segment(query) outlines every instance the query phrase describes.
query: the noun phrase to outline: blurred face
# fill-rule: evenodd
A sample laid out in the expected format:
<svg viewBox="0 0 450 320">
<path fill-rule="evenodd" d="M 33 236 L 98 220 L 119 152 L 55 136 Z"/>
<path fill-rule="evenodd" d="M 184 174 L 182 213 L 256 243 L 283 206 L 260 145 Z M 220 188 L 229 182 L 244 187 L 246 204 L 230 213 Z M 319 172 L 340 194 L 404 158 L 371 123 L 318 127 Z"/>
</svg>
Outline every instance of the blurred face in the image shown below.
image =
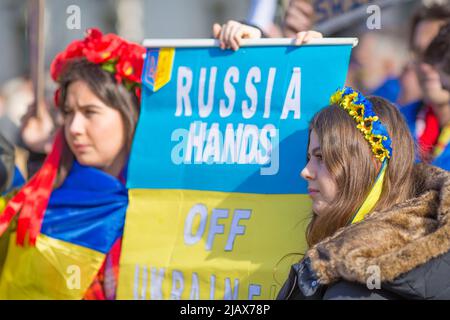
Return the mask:
<svg viewBox="0 0 450 320">
<path fill-rule="evenodd" d="M 418 80 L 415 64 L 411 61 L 405 65 L 400 75 L 400 81 L 402 89 L 403 98 L 405 101 L 400 102 L 399 101 L 400 105 L 404 105 L 410 102 L 416 101 L 422 99 L 422 90 Z"/>
<path fill-rule="evenodd" d="M 308 151 L 308 162 L 305 168 L 301 172 L 301 176 L 308 181 L 308 192 L 313 202 L 313 212 L 320 216 L 325 210 L 329 208 L 330 203 L 334 200 L 337 194 L 337 187 L 336 183 L 330 174 L 323 160 L 322 153 L 318 137 L 314 130 L 311 130 L 310 141 Z"/>
<path fill-rule="evenodd" d="M 420 60 L 422 58 L 425 51 L 432 41 L 437 35 L 441 26 L 445 25 L 445 21 L 437 20 L 424 20 L 419 23 L 416 27 L 415 32 L 413 38 L 413 52 L 416 58 Z"/>
<path fill-rule="evenodd" d="M 83 165 L 95 167 L 113 175 L 118 176 L 124 164 L 126 155 L 125 146 L 126 137 L 124 125 L 122 117 L 119 111 L 110 107 L 102 102 L 89 88 L 85 82 L 81 81 L 75 81 L 69 85 L 67 93 L 65 107 L 63 111 L 64 115 L 64 128 L 66 140 L 70 148 L 78 162 Z"/>
<path fill-rule="evenodd" d="M 416 70 L 421 88 L 423 92 L 424 100 L 432 105 L 436 104 L 438 105 L 447 103 L 449 98 L 449 92 L 443 89 L 438 71 L 433 67 L 427 64 L 421 62 L 421 60 L 425 51 L 431 42 L 438 33 L 440 28 L 446 21 L 434 20 L 426 20 L 421 22 L 417 25 L 413 40 L 413 49 L 416 60 Z"/>
<path fill-rule="evenodd" d="M 353 52 L 352 59 L 352 70 L 355 74 L 357 85 L 365 90 L 369 90 L 370 91 L 376 89 L 390 74 L 390 70 L 387 69 L 385 64 L 384 57 L 377 57 L 376 46 L 378 45 L 375 38 L 369 33 L 367 33 L 362 36 L 358 45 Z"/>
</svg>

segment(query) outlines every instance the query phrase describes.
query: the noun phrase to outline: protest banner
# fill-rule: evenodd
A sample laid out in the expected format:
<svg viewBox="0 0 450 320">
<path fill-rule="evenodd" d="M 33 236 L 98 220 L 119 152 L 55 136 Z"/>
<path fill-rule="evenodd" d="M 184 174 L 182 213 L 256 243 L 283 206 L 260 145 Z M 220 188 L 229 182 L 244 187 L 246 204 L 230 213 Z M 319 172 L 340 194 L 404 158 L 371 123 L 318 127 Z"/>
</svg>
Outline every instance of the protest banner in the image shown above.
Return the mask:
<svg viewBox="0 0 450 320">
<path fill-rule="evenodd" d="M 290 254 L 305 252 L 305 229 L 309 221 L 311 205 L 305 181 L 298 177 L 306 159 L 309 119 L 321 108 L 327 105 L 330 95 L 339 87 L 344 85 L 352 46 L 356 44 L 356 38 L 340 39 L 316 39 L 309 45 L 294 46 L 290 39 L 268 39 L 250 40 L 236 52 L 219 49 L 215 40 L 185 40 L 145 41 L 148 50 L 144 69 L 141 113 L 131 152 L 127 182 L 129 197 L 121 256 L 118 299 L 274 299 L 286 278 L 291 264 L 302 256 Z"/>
</svg>

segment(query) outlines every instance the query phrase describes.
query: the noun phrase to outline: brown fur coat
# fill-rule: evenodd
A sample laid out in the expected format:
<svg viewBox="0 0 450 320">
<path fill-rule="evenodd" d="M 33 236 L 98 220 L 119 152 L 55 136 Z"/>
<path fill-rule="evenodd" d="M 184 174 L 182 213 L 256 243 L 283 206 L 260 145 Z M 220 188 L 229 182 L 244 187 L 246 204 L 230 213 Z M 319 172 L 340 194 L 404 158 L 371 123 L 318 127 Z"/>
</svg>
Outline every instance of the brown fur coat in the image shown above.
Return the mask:
<svg viewBox="0 0 450 320">
<path fill-rule="evenodd" d="M 414 172 L 416 184 L 416 196 L 409 200 L 384 211 L 375 212 L 367 216 L 362 222 L 342 228 L 333 235 L 311 248 L 306 255 L 311 261 L 311 266 L 321 284 L 328 285 L 340 280 L 344 280 L 365 284 L 368 277 L 367 269 L 371 266 L 379 266 L 381 282 L 392 281 L 399 276 L 450 250 L 450 172 L 428 165 L 420 164 L 415 167 Z"/>
</svg>

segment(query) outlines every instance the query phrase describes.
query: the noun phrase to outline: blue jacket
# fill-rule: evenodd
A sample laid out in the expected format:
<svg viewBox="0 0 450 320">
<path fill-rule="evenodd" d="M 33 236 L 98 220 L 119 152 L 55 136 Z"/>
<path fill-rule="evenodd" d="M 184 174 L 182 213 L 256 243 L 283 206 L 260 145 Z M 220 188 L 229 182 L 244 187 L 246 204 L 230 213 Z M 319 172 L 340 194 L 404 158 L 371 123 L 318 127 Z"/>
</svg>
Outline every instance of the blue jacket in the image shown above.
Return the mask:
<svg viewBox="0 0 450 320">
<path fill-rule="evenodd" d="M 397 78 L 387 78 L 383 84 L 382 84 L 371 93 L 373 95 L 382 97 L 388 100 L 393 103 L 396 103 L 399 97 L 401 89 L 401 84 L 399 79 Z"/>
</svg>

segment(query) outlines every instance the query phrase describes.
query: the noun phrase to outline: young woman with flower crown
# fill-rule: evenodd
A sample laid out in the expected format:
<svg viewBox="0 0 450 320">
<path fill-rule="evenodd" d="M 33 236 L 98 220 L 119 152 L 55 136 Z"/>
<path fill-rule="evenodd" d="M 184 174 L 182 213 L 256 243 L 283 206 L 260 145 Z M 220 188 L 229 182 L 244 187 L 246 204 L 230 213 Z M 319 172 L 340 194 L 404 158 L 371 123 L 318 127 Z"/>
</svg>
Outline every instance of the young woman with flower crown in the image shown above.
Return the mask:
<svg viewBox="0 0 450 320">
<path fill-rule="evenodd" d="M 365 96 L 349 88 L 344 88 L 332 96 L 330 105 L 318 112 L 311 121 L 307 160 L 307 164 L 300 175 L 307 180 L 309 193 L 313 203 L 313 217 L 308 227 L 306 236 L 309 247 L 302 260 L 293 266 L 288 279 L 278 295 L 278 299 L 450 299 L 450 196 L 450 172 L 425 164 L 414 164 L 414 144 L 405 121 L 397 108 L 382 98 Z"/>
<path fill-rule="evenodd" d="M 140 107 L 140 81 L 144 58 L 145 49 L 137 44 L 130 43 L 113 34 L 104 35 L 97 29 L 88 29 L 86 39 L 73 42 L 55 58 L 51 66 L 52 77 L 60 85 L 55 94 L 55 102 L 63 114 L 65 124 L 56 135 L 53 148 L 40 171 L 11 199 L 0 217 L 0 242 L 7 243 L 0 247 L 0 296 L 4 298 L 56 298 L 115 299 L 122 232 L 128 199 L 125 184 L 126 166 Z M 63 259 L 72 258 L 75 265 L 83 270 L 80 289 L 70 290 L 64 284 L 67 277 L 65 269 L 53 274 L 53 269 L 63 269 Z M 85 265 L 79 266 L 83 262 L 82 258 L 86 258 Z M 62 253 L 64 258 L 57 259 Z"/>
<path fill-rule="evenodd" d="M 308 227 L 306 237 L 309 248 L 300 262 L 292 266 L 288 279 L 278 294 L 279 299 L 450 299 L 450 192 L 450 173 L 437 167 L 425 164 L 415 164 L 414 142 L 404 118 L 395 106 L 380 97 L 366 97 L 351 88 L 345 88 L 332 95 L 331 104 L 315 114 L 310 124 L 310 132 L 306 167 L 302 170 L 301 175 L 308 183 L 308 189 L 312 202 L 313 215 Z M 237 51 L 242 38 L 261 38 L 261 33 L 253 27 L 231 21 L 222 26 L 214 25 L 213 30 L 214 36 L 220 40 L 222 48 L 232 48 Z M 320 33 L 309 31 L 296 34 L 296 43 L 307 42 L 311 39 L 323 37 Z"/>
</svg>

